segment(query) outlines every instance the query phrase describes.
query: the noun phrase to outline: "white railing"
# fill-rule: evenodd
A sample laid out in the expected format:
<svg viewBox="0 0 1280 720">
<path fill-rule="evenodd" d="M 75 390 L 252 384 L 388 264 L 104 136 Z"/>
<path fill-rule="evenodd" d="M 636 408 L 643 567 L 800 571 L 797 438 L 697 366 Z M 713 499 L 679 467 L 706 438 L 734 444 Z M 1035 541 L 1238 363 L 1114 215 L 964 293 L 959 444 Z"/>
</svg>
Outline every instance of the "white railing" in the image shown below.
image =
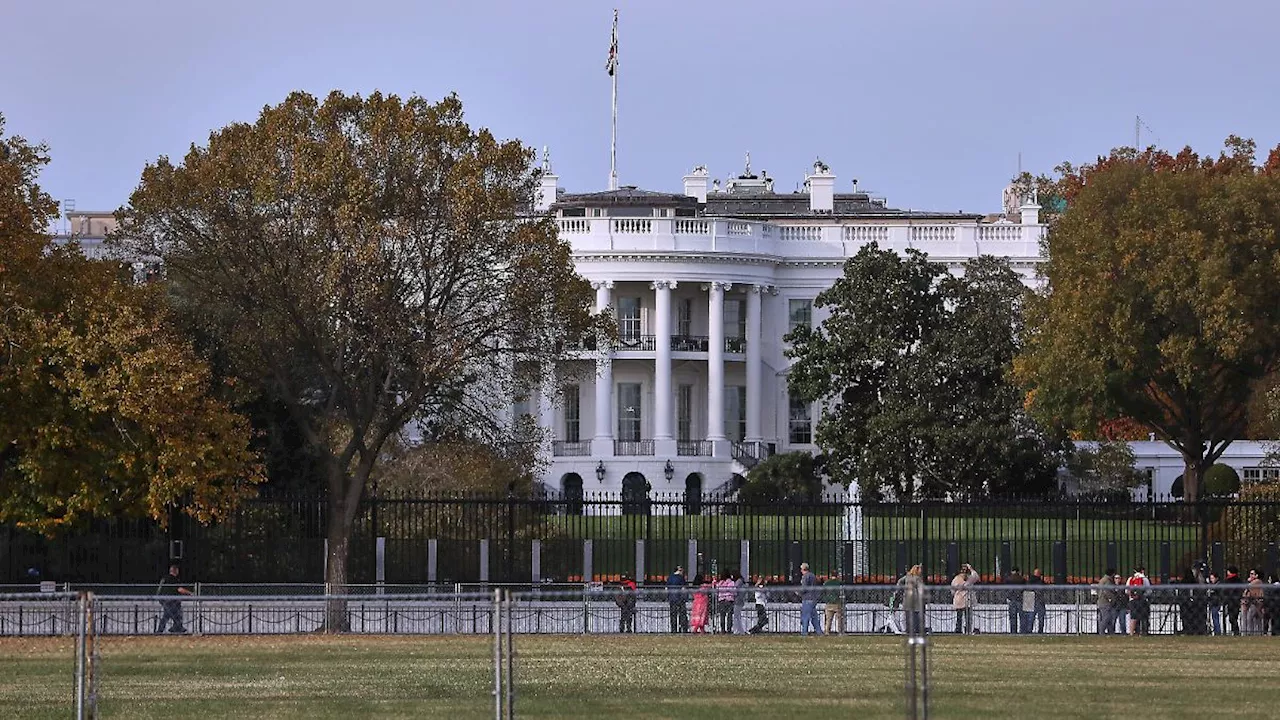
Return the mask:
<svg viewBox="0 0 1280 720">
<path fill-rule="evenodd" d="M 1023 239 L 1022 225 L 1009 223 L 978 225 L 978 241 L 983 242 L 1017 242 Z"/>
<path fill-rule="evenodd" d="M 585 218 L 562 218 L 558 220 L 559 232 L 569 234 L 580 234 L 590 232 L 590 222 Z"/>
<path fill-rule="evenodd" d="M 822 226 L 780 226 L 779 231 L 781 241 L 805 241 L 816 242 L 822 240 Z"/>
<path fill-rule="evenodd" d="M 751 224 L 746 222 L 738 221 L 728 221 L 727 226 L 727 233 L 730 235 L 751 235 Z"/>
<path fill-rule="evenodd" d="M 695 219 L 684 218 L 675 220 L 675 234 L 690 235 L 706 235 L 710 234 L 711 221 L 704 219 Z"/>
<path fill-rule="evenodd" d="M 853 225 L 843 227 L 843 238 L 845 242 L 863 245 L 874 242 L 880 245 L 887 245 L 890 239 L 890 227 L 886 225 Z"/>
<path fill-rule="evenodd" d="M 611 231 L 616 234 L 648 234 L 652 233 L 653 227 L 653 220 L 646 218 L 618 218 L 612 220 L 611 227 Z"/>
<path fill-rule="evenodd" d="M 919 243 L 932 243 L 953 242 L 956 238 L 956 225 L 917 225 L 911 227 L 911 241 L 913 245 Z"/>
</svg>

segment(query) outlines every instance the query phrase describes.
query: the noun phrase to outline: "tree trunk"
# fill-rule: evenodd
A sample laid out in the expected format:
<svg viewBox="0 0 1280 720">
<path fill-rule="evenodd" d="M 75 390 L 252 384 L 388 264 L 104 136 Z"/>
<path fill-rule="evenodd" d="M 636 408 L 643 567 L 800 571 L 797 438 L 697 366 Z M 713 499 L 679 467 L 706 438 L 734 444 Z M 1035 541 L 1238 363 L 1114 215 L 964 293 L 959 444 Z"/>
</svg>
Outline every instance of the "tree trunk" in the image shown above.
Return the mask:
<svg viewBox="0 0 1280 720">
<path fill-rule="evenodd" d="M 325 573 L 325 580 L 328 593 L 333 596 L 345 596 L 347 592 L 348 564 L 352 524 L 346 521 L 346 514 L 341 502 L 330 496 L 329 501 L 329 519 L 327 531 L 327 551 Z M 328 599 L 326 603 L 326 617 L 325 630 L 329 633 L 345 632 L 349 630 L 349 619 L 347 613 L 347 603 L 345 599 L 338 597 Z"/>
<path fill-rule="evenodd" d="M 1202 476 L 1201 467 L 1201 458 L 1196 457 L 1184 456 L 1183 491 L 1183 498 L 1185 503 L 1193 503 L 1199 500 L 1201 480 Z"/>
</svg>

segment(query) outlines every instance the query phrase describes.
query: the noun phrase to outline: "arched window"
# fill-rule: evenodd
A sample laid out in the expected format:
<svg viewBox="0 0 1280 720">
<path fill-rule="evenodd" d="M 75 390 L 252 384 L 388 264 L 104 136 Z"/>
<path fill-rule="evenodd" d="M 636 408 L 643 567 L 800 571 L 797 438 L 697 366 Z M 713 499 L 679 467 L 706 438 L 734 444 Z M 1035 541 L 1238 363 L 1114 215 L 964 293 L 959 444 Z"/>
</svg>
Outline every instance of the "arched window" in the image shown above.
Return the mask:
<svg viewBox="0 0 1280 720">
<path fill-rule="evenodd" d="M 583 500 L 584 494 L 582 477 L 576 473 L 569 473 L 562 477 L 562 488 L 565 511 L 566 515 L 581 515 L 583 511 Z"/>
<path fill-rule="evenodd" d="M 622 482 L 622 514 L 627 515 L 635 515 L 648 514 L 650 510 L 650 502 L 649 498 L 650 484 L 640 472 L 630 472 L 625 475 Z"/>
<path fill-rule="evenodd" d="M 685 514 L 690 515 L 697 515 L 701 513 L 702 507 L 703 477 L 697 473 L 690 473 L 685 480 Z"/>
</svg>

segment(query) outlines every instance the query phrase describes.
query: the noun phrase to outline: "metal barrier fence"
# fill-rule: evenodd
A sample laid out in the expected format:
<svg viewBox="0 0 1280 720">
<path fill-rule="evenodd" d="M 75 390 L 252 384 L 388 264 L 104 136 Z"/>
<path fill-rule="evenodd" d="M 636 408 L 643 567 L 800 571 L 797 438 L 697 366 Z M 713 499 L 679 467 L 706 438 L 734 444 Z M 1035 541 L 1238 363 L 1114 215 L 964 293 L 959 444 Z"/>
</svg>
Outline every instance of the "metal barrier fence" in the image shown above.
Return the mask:
<svg viewBox="0 0 1280 720">
<path fill-rule="evenodd" d="M 735 587 L 726 585 L 672 590 L 590 584 L 575 587 L 498 589 L 511 597 L 508 623 L 515 634 L 613 634 L 892 633 L 905 631 L 900 598 L 902 588 L 896 585 Z M 1050 586 L 1038 585 L 975 585 L 958 590 L 948 586 L 923 586 L 925 629 L 931 633 L 1015 634 L 1124 634 L 1131 629 L 1142 634 L 1280 634 L 1280 585 L 1154 585 L 1134 589 L 1121 586 Z M 100 635 L 137 635 L 157 632 L 168 603 L 177 603 L 177 629 L 195 634 L 289 634 L 331 631 L 364 634 L 488 634 L 494 631 L 494 590 L 454 589 L 439 592 L 323 595 L 193 595 L 180 598 L 136 595 L 96 596 L 95 630 Z M 0 596 L 0 635 L 61 635 L 74 631 L 77 614 L 74 597 Z"/>
<path fill-rule="evenodd" d="M 1280 502 L 1068 502 L 1053 500 L 878 504 L 845 502 L 835 497 L 812 503 L 745 504 L 728 497 L 677 493 L 622 500 L 616 496 L 568 495 L 499 498 L 470 496 L 382 497 L 363 500 L 350 543 L 349 582 L 400 584 L 577 581 L 612 578 L 625 573 L 643 581 L 665 576 L 676 564 L 704 574 L 742 566 L 743 547 L 749 547 L 751 573 L 794 583 L 801 557 L 820 575 L 851 582 L 889 582 L 918 561 L 934 580 L 953 575 L 962 559 L 975 563 L 988 580 L 1002 579 L 1012 566 L 1038 567 L 1058 582 L 1089 582 L 1109 567 L 1147 566 L 1162 581 L 1176 580 L 1193 561 L 1206 560 L 1221 576 L 1228 565 L 1255 566 L 1268 573 L 1280 570 Z M 181 560 L 187 577 L 210 582 L 317 584 L 324 576 L 327 524 L 323 499 L 274 499 L 250 501 L 220 524 L 206 527 L 180 514 L 170 518 L 168 530 L 141 520 L 105 520 L 49 538 L 9 528 L 0 529 L 0 580 L 21 581 L 31 571 L 60 582 L 136 582 L 157 579 L 170 559 Z"/>
</svg>

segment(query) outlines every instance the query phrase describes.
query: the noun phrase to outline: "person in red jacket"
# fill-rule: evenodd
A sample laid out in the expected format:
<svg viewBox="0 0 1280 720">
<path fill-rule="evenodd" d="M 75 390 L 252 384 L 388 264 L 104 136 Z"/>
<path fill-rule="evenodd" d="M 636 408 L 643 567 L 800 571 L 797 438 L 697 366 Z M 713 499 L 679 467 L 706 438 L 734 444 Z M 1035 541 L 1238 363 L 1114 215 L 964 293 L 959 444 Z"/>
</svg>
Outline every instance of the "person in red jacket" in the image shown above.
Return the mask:
<svg viewBox="0 0 1280 720">
<path fill-rule="evenodd" d="M 624 574 L 621 579 L 619 592 L 615 597 L 615 602 L 620 610 L 620 620 L 619 633 L 635 633 L 635 625 L 637 584 L 628 576 Z"/>
</svg>

